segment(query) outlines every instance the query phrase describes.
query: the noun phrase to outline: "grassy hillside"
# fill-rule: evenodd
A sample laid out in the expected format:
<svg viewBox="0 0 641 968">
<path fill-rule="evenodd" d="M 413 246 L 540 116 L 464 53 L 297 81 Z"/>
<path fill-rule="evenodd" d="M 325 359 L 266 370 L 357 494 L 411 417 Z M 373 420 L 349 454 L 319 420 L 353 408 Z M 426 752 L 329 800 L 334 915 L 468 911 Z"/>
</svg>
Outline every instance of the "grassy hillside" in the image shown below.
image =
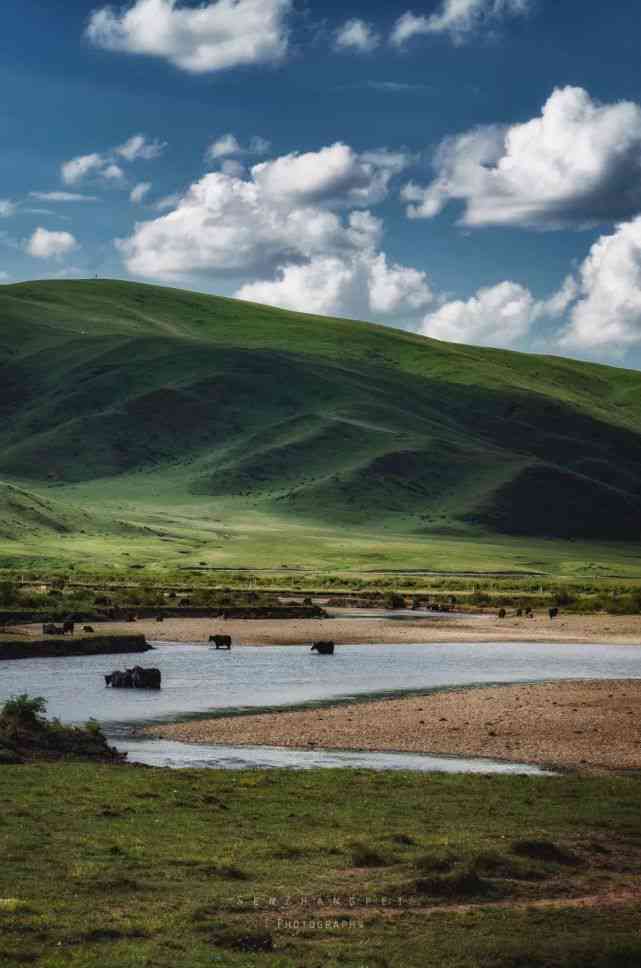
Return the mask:
<svg viewBox="0 0 641 968">
<path fill-rule="evenodd" d="M 432 567 L 434 556 L 473 568 L 482 560 L 525 567 L 561 557 L 568 561 L 638 559 L 630 544 L 641 535 L 641 373 L 574 361 L 448 344 L 369 324 L 307 316 L 221 298 L 144 285 L 99 280 L 27 283 L 0 287 L 0 476 L 7 486 L 0 493 L 0 555 L 36 561 L 36 540 L 42 555 L 112 558 L 114 554 L 171 557 L 184 553 L 211 561 L 237 563 L 300 560 L 333 566 L 354 561 Z M 553 544 L 569 538 L 598 543 L 577 548 Z M 62 533 L 74 537 L 62 548 L 55 538 Z M 48 501 L 44 519 L 36 508 L 39 499 Z"/>
</svg>

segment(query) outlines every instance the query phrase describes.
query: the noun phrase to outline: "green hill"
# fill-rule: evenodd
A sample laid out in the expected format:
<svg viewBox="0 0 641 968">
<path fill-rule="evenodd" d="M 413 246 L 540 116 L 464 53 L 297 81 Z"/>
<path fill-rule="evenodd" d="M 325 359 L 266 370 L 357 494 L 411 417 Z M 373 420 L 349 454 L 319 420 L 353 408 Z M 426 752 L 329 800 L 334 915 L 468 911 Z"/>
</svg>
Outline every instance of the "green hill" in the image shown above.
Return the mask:
<svg viewBox="0 0 641 968">
<path fill-rule="evenodd" d="M 0 490 L 0 536 L 4 556 L 38 559 L 26 536 L 35 519 L 50 536 L 67 534 L 65 549 L 44 543 L 40 554 L 108 558 L 127 554 L 165 560 L 184 554 L 213 563 L 348 562 L 429 567 L 454 555 L 457 566 L 506 563 L 534 566 L 549 558 L 548 539 L 621 543 L 614 551 L 606 545 L 561 552 L 568 558 L 637 559 L 632 544 L 641 536 L 641 373 L 557 358 L 449 344 L 370 324 L 309 316 L 231 300 L 145 285 L 99 280 L 27 283 L 0 287 L 0 478 L 15 489 Z M 41 520 L 34 508 L 45 497 L 49 505 Z"/>
</svg>

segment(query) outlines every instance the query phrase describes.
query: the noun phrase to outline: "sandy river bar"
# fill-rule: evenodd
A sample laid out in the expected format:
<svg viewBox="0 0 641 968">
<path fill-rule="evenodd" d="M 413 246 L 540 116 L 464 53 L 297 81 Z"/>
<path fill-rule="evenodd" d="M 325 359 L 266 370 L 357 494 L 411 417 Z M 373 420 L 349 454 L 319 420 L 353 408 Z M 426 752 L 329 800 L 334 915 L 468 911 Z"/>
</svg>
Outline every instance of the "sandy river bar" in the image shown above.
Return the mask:
<svg viewBox="0 0 641 968">
<path fill-rule="evenodd" d="M 479 756 L 582 769 L 614 770 L 641 769 L 641 680 L 607 681 L 569 681 L 535 684 L 485 687 L 434 693 L 424 696 L 361 702 L 317 709 L 245 715 L 156 727 L 147 731 L 183 742 L 291 747 L 416 752 Z"/>
</svg>

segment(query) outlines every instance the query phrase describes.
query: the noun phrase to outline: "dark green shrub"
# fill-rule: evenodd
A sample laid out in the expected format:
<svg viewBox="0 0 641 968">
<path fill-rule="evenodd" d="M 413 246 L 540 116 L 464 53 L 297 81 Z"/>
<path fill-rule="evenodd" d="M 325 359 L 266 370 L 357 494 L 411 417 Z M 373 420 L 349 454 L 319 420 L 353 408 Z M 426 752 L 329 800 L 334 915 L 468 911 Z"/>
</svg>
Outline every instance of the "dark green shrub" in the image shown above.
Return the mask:
<svg viewBox="0 0 641 968">
<path fill-rule="evenodd" d="M 405 600 L 402 595 L 395 593 L 386 593 L 383 599 L 384 607 L 388 609 L 393 609 L 393 610 L 405 608 Z"/>
<path fill-rule="evenodd" d="M 17 583 L 7 580 L 0 581 L 0 607 L 9 607 L 18 604 L 19 594 Z"/>
<path fill-rule="evenodd" d="M 12 697 L 6 701 L 0 715 L 0 719 L 10 720 L 15 723 L 26 726 L 42 726 L 45 721 L 44 716 L 46 712 L 46 700 L 42 697 L 31 697 L 26 693 Z"/>
</svg>

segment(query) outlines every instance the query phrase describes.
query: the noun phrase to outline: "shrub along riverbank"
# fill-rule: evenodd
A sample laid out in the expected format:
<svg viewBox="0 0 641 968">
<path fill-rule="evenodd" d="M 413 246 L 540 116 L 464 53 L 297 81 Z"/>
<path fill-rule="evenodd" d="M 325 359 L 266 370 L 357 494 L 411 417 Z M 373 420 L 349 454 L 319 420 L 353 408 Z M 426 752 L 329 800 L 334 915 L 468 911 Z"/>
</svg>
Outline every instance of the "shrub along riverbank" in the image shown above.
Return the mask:
<svg viewBox="0 0 641 968">
<path fill-rule="evenodd" d="M 118 763 L 124 761 L 125 756 L 109 746 L 96 721 L 91 720 L 85 728 L 64 726 L 57 720 L 48 721 L 45 717 L 46 703 L 42 697 L 29 697 L 26 693 L 6 701 L 0 713 L 0 766 L 37 760 L 56 760 L 68 758 L 84 758 Z"/>
</svg>

